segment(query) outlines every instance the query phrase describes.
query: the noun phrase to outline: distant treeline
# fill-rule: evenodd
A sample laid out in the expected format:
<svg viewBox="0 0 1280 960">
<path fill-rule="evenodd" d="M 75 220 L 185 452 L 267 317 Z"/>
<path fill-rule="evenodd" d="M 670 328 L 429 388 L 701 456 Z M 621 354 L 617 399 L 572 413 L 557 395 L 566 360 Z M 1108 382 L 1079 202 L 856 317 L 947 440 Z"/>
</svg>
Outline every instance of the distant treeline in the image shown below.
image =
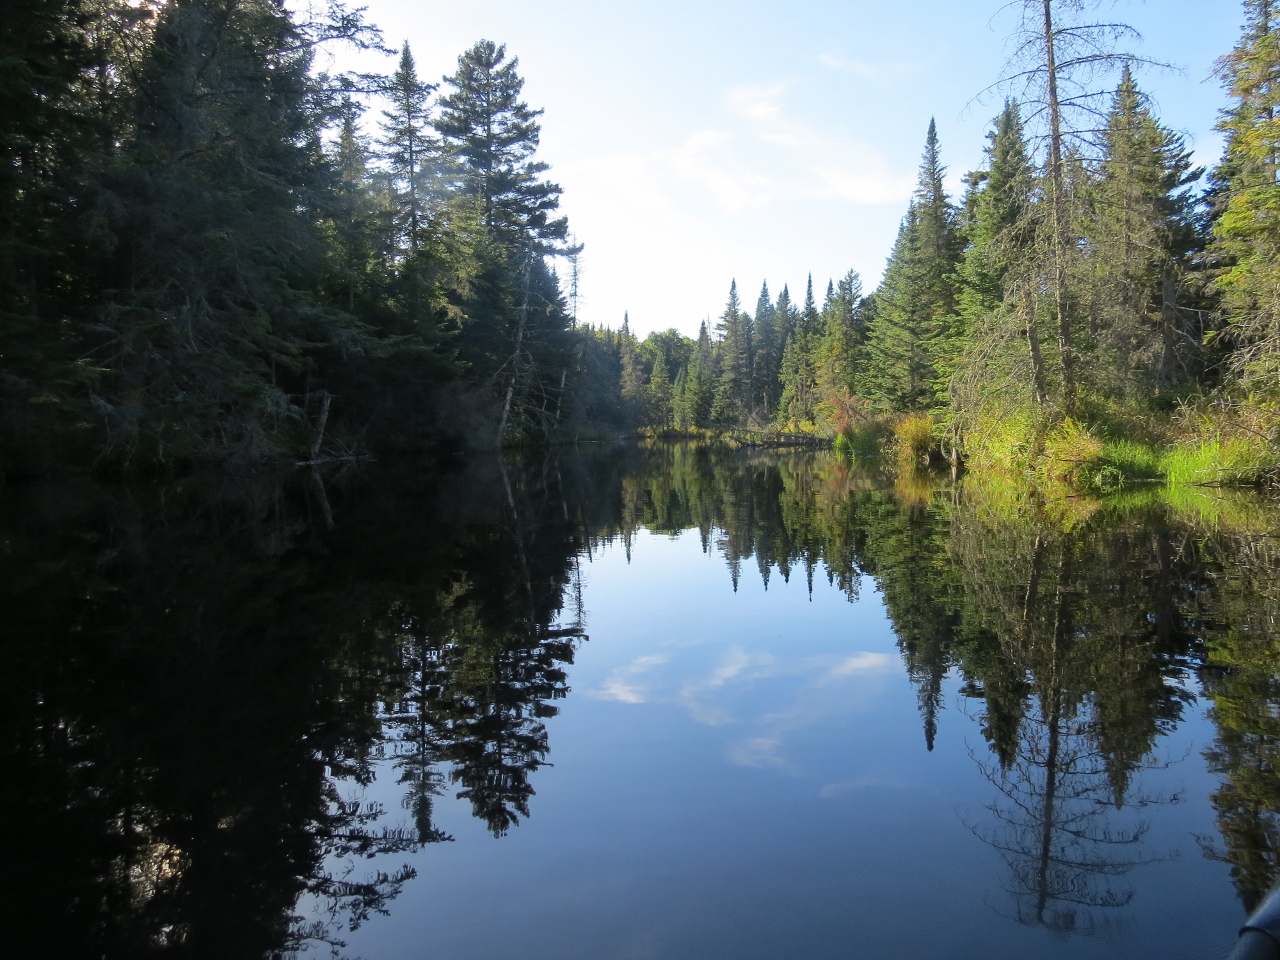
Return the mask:
<svg viewBox="0 0 1280 960">
<path fill-rule="evenodd" d="M 917 186 L 879 289 L 865 297 L 855 272 L 799 299 L 763 288 L 754 311 L 744 309 L 735 283 L 719 321 L 694 340 L 673 331 L 638 338 L 576 324 L 578 251 L 538 151 L 540 113 L 522 101 L 518 61 L 487 40 L 466 51 L 440 87 L 423 81 L 406 44 L 393 75 L 329 74 L 316 70 L 316 49 L 331 43 L 381 50 L 379 31 L 342 5 L 298 13 L 269 0 L 31 0 L 8 12 L 0 53 L 0 466 L 24 471 L 58 463 L 130 468 L 208 461 L 325 460 L 381 451 L 541 442 L 652 430 L 802 432 L 855 444 L 894 432 L 912 454 L 1004 462 L 1055 447 L 1052 463 L 1085 463 L 1099 476 L 1174 469 L 1107 443 L 1203 446 L 1184 467 L 1197 477 L 1225 458 L 1241 477 L 1274 461 L 1280 377 L 1280 237 L 1276 231 L 1280 37 L 1271 0 L 1246 0 L 1242 41 L 1218 66 L 1230 98 L 1221 120 L 1227 152 L 1205 180 L 1179 135 L 1162 125 L 1132 71 L 1147 61 L 1123 49 L 1129 28 L 1087 19 L 1097 0 L 1023 0 L 1004 104 L 960 203 L 948 198 L 937 132 L 931 123 Z M 1107 90 L 1092 80 L 1108 70 L 1121 79 Z"/>
<path fill-rule="evenodd" d="M 1052 444 L 1080 448 L 1070 455 L 1105 457 L 1109 438 L 1125 437 L 1151 443 L 1235 443 L 1233 457 L 1274 464 L 1280 379 L 1280 242 L 1274 224 L 1280 132 L 1273 119 L 1280 89 L 1280 12 L 1272 2 L 1247 0 L 1243 39 L 1218 65 L 1230 99 L 1219 125 L 1227 140 L 1224 158 L 1209 174 L 1194 166 L 1184 137 L 1161 124 L 1132 70 L 1144 60 L 1117 48 L 1131 30 L 1112 24 L 1090 24 L 1084 16 L 1092 5 L 1025 0 L 1010 93 L 990 131 L 984 165 L 965 176 L 966 192 L 957 204 L 947 194 L 936 125 L 930 124 L 918 181 L 879 289 L 865 298 L 855 272 L 828 284 L 820 307 L 810 280 L 802 305 L 784 288 L 775 301 L 765 285 L 753 312 L 743 309 L 735 281 L 718 323 L 695 341 L 668 330 L 637 342 L 625 321 L 621 333 L 597 334 L 620 354 L 620 392 L 629 416 L 656 429 L 805 430 L 852 439 L 868 422 L 926 418 L 925 437 L 946 456 L 1001 454 Z M 1114 68 L 1119 85 L 1105 90 L 1089 85 L 1099 68 Z"/>
</svg>

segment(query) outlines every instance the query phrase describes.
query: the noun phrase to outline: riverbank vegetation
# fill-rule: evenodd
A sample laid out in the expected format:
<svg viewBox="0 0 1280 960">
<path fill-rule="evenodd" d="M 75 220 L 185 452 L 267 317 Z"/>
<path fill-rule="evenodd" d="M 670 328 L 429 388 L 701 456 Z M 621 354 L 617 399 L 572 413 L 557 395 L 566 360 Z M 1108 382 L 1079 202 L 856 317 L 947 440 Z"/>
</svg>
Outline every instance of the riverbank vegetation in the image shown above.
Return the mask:
<svg viewBox="0 0 1280 960">
<path fill-rule="evenodd" d="M 968 173 L 962 198 L 947 196 L 941 137 L 930 122 L 917 185 L 878 289 L 866 293 L 856 272 L 801 291 L 760 289 L 753 309 L 734 281 L 722 314 L 692 339 L 672 330 L 645 336 L 577 323 L 578 245 L 558 209 L 561 192 L 537 157 L 540 112 L 524 103 L 517 59 L 487 39 L 466 50 L 440 86 L 426 81 L 406 44 L 391 75 L 328 74 L 317 67 L 321 47 L 384 48 L 378 29 L 339 4 L 299 12 L 263 0 L 37 0 L 14 10 L 0 50 L 0 197 L 0 472 L 31 472 L 58 465 L 117 470 L 164 469 L 206 461 L 240 465 L 627 436 L 639 432 L 751 443 L 834 444 L 855 457 L 888 454 L 903 469 L 950 462 L 1104 490 L 1147 479 L 1220 484 L 1273 480 L 1280 457 L 1280 237 L 1276 236 L 1280 16 L 1271 0 L 1246 0 L 1242 40 L 1218 65 L 1229 99 L 1220 121 L 1227 151 L 1211 172 L 1196 168 L 1182 136 L 1163 125 L 1136 77 L 1153 63 L 1129 50 L 1132 30 L 1088 20 L 1094 2 L 1019 0 L 1017 30 L 982 168 Z"/>
<path fill-rule="evenodd" d="M 693 342 L 670 331 L 638 342 L 622 327 L 622 395 L 651 430 L 719 429 L 763 435 L 808 434 L 827 437 L 855 456 L 888 454 L 902 466 L 949 462 L 1104 489 L 1144 480 L 1215 484 L 1253 483 L 1274 478 L 1280 458 L 1280 316 L 1275 307 L 1280 271 L 1272 213 L 1279 201 L 1274 114 L 1280 59 L 1280 14 L 1269 0 L 1247 0 L 1241 43 L 1218 63 L 1230 99 L 1218 125 L 1226 137 L 1226 154 L 1212 172 L 1194 167 L 1184 137 L 1162 124 L 1134 71 L 1152 63 L 1121 48 L 1134 37 L 1126 27 L 1088 22 L 1089 5 L 1026 0 L 1006 83 L 996 86 L 1009 96 L 991 125 L 983 167 L 967 174 L 962 198 L 948 197 L 938 130 L 929 125 L 917 185 L 880 287 L 865 297 L 855 272 L 828 284 L 820 306 L 811 277 L 799 304 L 786 287 L 775 300 L 765 285 L 753 311 L 744 309 L 735 281 L 717 325 Z M 1119 82 L 1107 89 L 1095 79 L 1109 68 Z"/>
<path fill-rule="evenodd" d="M 406 44 L 391 76 L 323 73 L 316 68 L 321 47 L 382 49 L 379 31 L 339 3 L 300 11 L 266 0 L 39 0 L 10 10 L 0 52 L 0 198 L 0 438 L 4 470 L 32 470 L 59 463 L 117 469 L 161 468 L 202 461 L 242 464 L 351 458 L 369 450 L 421 450 L 468 441 L 481 446 L 547 436 L 557 424 L 580 419 L 566 382 L 583 355 L 556 272 L 577 250 L 557 209 L 560 190 L 537 159 L 540 113 L 522 101 L 518 61 L 500 45 L 482 40 L 463 53 L 441 86 L 424 80 Z"/>
</svg>

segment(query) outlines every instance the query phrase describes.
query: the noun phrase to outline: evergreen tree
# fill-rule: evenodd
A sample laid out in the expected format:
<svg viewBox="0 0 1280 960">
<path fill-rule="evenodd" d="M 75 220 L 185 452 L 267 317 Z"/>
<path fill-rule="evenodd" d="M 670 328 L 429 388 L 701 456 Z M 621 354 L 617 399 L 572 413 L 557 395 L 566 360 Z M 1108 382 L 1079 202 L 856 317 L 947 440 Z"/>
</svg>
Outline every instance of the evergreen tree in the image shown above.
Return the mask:
<svg viewBox="0 0 1280 960">
<path fill-rule="evenodd" d="M 716 387 L 716 374 L 712 343 L 705 322 L 700 327 L 697 347 L 689 366 L 686 385 L 687 399 L 687 409 L 691 424 L 700 428 L 709 427 L 712 422 L 713 404 Z"/>
<path fill-rule="evenodd" d="M 855 388 L 855 375 L 858 368 L 861 340 L 858 319 L 858 310 L 862 297 L 862 282 L 858 274 L 851 269 L 837 286 L 829 286 L 827 299 L 823 312 L 823 331 L 817 354 L 817 387 L 823 402 L 829 406 L 840 405 L 851 396 Z"/>
<path fill-rule="evenodd" d="M 621 369 L 621 395 L 628 421 L 634 424 L 646 422 L 648 394 L 643 367 L 640 357 L 637 342 L 629 327 L 629 314 L 624 313 L 624 319 L 619 336 L 619 350 Z"/>
<path fill-rule="evenodd" d="M 805 302 L 792 328 L 784 350 L 781 375 L 782 393 L 779 412 L 787 419 L 794 422 L 812 421 L 818 399 L 816 378 L 817 350 L 823 322 L 814 297 L 811 273 L 808 278 Z"/>
<path fill-rule="evenodd" d="M 650 374 L 647 392 L 647 421 L 649 425 L 661 430 L 671 425 L 673 418 L 673 390 L 665 358 L 659 353 L 656 357 Z"/>
<path fill-rule="evenodd" d="M 1218 125 L 1227 138 L 1225 155 L 1214 176 L 1220 188 L 1214 228 L 1214 253 L 1228 265 L 1215 283 L 1232 318 L 1228 331 L 1233 348 L 1232 363 L 1246 388 L 1272 400 L 1280 395 L 1280 278 L 1280 186 L 1276 183 L 1280 162 L 1280 132 L 1275 121 L 1280 102 L 1280 12 L 1274 0 L 1245 0 L 1246 22 L 1241 42 L 1220 64 L 1220 74 L 1226 84 L 1231 103 Z"/>
<path fill-rule="evenodd" d="M 1036 184 L 1018 104 L 1007 100 L 988 137 L 986 168 L 969 174 L 965 207 L 965 235 L 968 244 L 957 267 L 957 316 L 950 326 L 950 337 L 942 341 L 935 352 L 944 355 L 952 417 L 956 423 L 973 419 L 994 402 L 1022 406 L 1028 398 L 1023 367 L 1029 367 L 1033 399 L 1044 403 L 1047 389 L 1036 310 L 1036 293 L 1041 288 L 1037 240 L 1038 212 L 1034 205 Z"/>
<path fill-rule="evenodd" d="M 747 317 L 742 311 L 735 280 L 731 284 L 728 301 L 716 328 L 719 337 L 720 369 L 714 397 L 713 419 L 721 423 L 734 424 L 744 421 L 750 409 L 752 379 L 750 363 L 751 350 Z"/>
<path fill-rule="evenodd" d="M 539 110 L 532 110 L 519 98 L 525 81 L 517 74 L 519 59 L 506 60 L 506 47 L 483 39 L 459 57 L 457 73 L 444 79 L 453 91 L 440 99 L 440 112 L 435 124 L 459 170 L 463 191 L 481 204 L 485 225 L 507 243 L 521 243 L 532 237 L 545 242 L 563 241 L 567 235 L 567 219 L 555 217 L 562 188 L 540 178 L 550 167 L 533 159 L 540 140 Z"/>
<path fill-rule="evenodd" d="M 867 357 L 859 386 L 866 397 L 887 408 L 900 411 L 928 410 L 946 386 L 939 368 L 940 346 L 952 342 L 955 307 L 954 273 L 960 252 L 955 210 L 946 195 L 936 125 L 931 120 L 915 194 L 902 225 L 881 286 L 877 293 L 876 317 L 868 332 Z"/>
<path fill-rule="evenodd" d="M 326 273 L 319 204 L 331 182 L 327 159 L 318 148 L 326 116 L 310 108 L 320 92 L 311 73 L 311 45 L 283 7 L 263 0 L 225 6 L 212 0 L 190 0 L 162 8 L 148 55 L 139 68 L 130 133 L 104 178 L 113 203 L 103 225 L 115 238 L 96 283 L 104 292 L 98 362 L 113 374 L 94 394 L 110 447 L 123 458 L 226 457 L 258 459 L 305 442 L 303 428 L 318 413 L 304 402 L 344 353 L 378 350 L 364 325 L 317 302 L 316 281 Z"/>
<path fill-rule="evenodd" d="M 772 417 L 776 405 L 775 388 L 780 370 L 782 345 L 777 338 L 776 312 L 769 291 L 767 282 L 762 282 L 752 325 L 753 332 L 751 365 L 753 374 L 752 407 L 760 409 L 766 421 Z"/>
<path fill-rule="evenodd" d="M 390 82 L 388 93 L 391 109 L 384 111 L 382 150 L 388 169 L 397 211 L 396 233 L 405 249 L 412 253 L 418 250 L 428 220 L 429 177 L 432 166 L 437 162 L 438 148 L 429 135 L 430 96 L 435 88 L 420 81 L 407 40 L 402 47 L 398 68 Z"/>
<path fill-rule="evenodd" d="M 966 238 L 968 243 L 957 269 L 959 284 L 957 309 L 959 334 L 963 339 L 979 336 L 983 319 L 1000 307 L 1005 297 L 1005 278 L 1012 260 L 1019 254 L 1019 239 L 1014 230 L 1024 222 L 1031 200 L 1033 174 L 1018 104 L 1008 100 L 987 137 L 986 169 L 971 175 L 969 195 L 966 200 Z"/>
<path fill-rule="evenodd" d="M 464 306 L 468 319 L 460 340 L 463 358 L 471 363 L 475 381 L 500 386 L 499 442 L 505 442 L 509 428 L 541 436 L 552 426 L 546 411 L 560 408 L 559 397 L 572 362 L 571 321 L 545 256 L 571 252 L 563 247 L 568 228 L 565 218 L 555 218 L 561 189 L 540 177 L 549 167 L 533 158 L 540 140 L 539 111 L 531 110 L 520 98 L 524 80 L 517 74 L 518 59 L 507 60 L 505 47 L 481 40 L 459 58 L 457 72 L 444 80 L 453 91 L 441 98 L 435 126 L 444 141 L 472 215 L 478 216 L 480 231 L 472 245 L 475 278 Z"/>
<path fill-rule="evenodd" d="M 1095 386 L 1122 394 L 1145 393 L 1150 384 L 1172 385 L 1177 374 L 1179 344 L 1185 339 L 1178 308 L 1179 276 L 1197 240 L 1193 217 L 1194 201 L 1189 187 L 1202 173 L 1192 168 L 1191 156 L 1181 137 L 1162 127 L 1148 109 L 1130 71 L 1126 67 L 1101 136 L 1102 158 L 1091 194 L 1093 209 L 1087 230 L 1093 253 L 1088 288 L 1093 304 L 1091 313 L 1098 340 L 1090 378 Z"/>
</svg>

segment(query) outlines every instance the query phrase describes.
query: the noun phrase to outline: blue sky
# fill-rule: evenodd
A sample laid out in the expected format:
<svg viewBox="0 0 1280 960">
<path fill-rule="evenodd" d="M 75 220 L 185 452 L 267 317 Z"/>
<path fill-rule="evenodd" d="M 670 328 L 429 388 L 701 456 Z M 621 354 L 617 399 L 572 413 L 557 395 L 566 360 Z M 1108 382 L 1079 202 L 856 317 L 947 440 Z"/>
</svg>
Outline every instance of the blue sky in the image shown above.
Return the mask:
<svg viewBox="0 0 1280 960">
<path fill-rule="evenodd" d="M 617 327 L 625 310 L 639 333 L 672 327 L 694 334 L 701 319 L 721 312 L 732 277 L 752 306 L 764 278 L 775 295 L 785 282 L 800 296 L 809 271 L 819 288 L 853 267 L 870 290 L 878 281 L 911 189 L 930 116 L 936 117 L 952 187 L 958 194 L 961 175 L 980 164 L 986 126 L 1000 102 L 974 99 L 999 76 L 1012 19 L 999 11 L 1005 0 L 792 0 L 787 4 L 754 0 L 541 0 L 366 0 L 369 14 L 393 47 L 408 39 L 425 80 L 453 72 L 458 54 L 481 37 L 504 43 L 520 61 L 528 103 L 545 109 L 541 155 L 564 190 L 563 209 L 584 244 L 581 319 Z M 1202 164 L 1215 161 L 1221 146 L 1213 127 L 1224 98 L 1211 66 L 1239 37 L 1240 0 L 1120 0 L 1105 16 L 1130 23 L 1145 35 L 1140 53 L 1179 65 L 1181 72 L 1142 75 L 1165 124 L 1186 133 Z"/>
</svg>

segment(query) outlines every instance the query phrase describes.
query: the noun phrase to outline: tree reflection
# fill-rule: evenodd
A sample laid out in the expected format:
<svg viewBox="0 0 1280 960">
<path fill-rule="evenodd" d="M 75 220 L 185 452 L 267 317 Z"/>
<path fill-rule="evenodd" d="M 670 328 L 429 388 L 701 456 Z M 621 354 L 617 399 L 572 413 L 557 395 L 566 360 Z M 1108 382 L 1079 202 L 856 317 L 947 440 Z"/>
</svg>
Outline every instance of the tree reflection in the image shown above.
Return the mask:
<svg viewBox="0 0 1280 960">
<path fill-rule="evenodd" d="M 436 823 L 441 802 L 458 798 L 497 837 L 533 813 L 537 771 L 550 757 L 550 729 L 585 631 L 578 563 L 613 541 L 630 550 L 639 531 L 698 531 L 704 551 L 721 555 L 730 582 L 822 577 L 854 601 L 869 577 L 881 592 L 919 707 L 926 749 L 945 737 L 946 679 L 955 677 L 986 744 L 973 755 L 996 795 L 975 831 L 1002 856 L 1015 918 L 1061 931 L 1084 929 L 1130 900 L 1129 871 L 1153 857 L 1140 816 L 1145 805 L 1174 800 L 1144 791 L 1142 771 L 1164 762 L 1159 745 L 1193 700 L 1189 679 L 1198 674 L 1220 735 L 1206 756 L 1223 783 L 1213 797 L 1222 839 L 1204 838 L 1206 853 L 1229 862 L 1246 907 L 1271 886 L 1280 861 L 1280 566 L 1273 513 L 1261 506 L 1181 504 L 1152 497 L 1062 507 L 1014 485 L 894 483 L 831 456 L 674 446 L 471 462 L 434 472 L 380 465 L 341 475 L 174 482 L 124 489 L 53 483 L 11 489 L 0 502 L 0 582 L 9 616 L 0 654 L 8 695 L 0 700 L 5 772 L 0 802 L 14 828 L 4 857 L 8 924 L 17 953 L 252 957 L 329 942 L 387 909 L 415 872 L 403 862 L 423 846 L 453 839 Z M 387 811 L 361 798 L 379 768 L 395 771 L 405 811 Z"/>
<path fill-rule="evenodd" d="M 1280 550 L 1274 532 L 1251 518 L 1238 519 L 1202 542 L 1210 582 L 1199 607 L 1208 644 L 1207 662 L 1201 678 L 1212 705 L 1211 715 L 1218 729 L 1218 740 L 1205 754 L 1211 770 L 1224 778 L 1211 799 L 1217 813 L 1222 845 L 1212 838 L 1201 838 L 1207 856 L 1230 863 L 1232 876 L 1245 909 L 1252 910 L 1280 878 Z"/>
<path fill-rule="evenodd" d="M 450 780 L 496 834 L 529 813 L 530 778 L 548 752 L 545 720 L 568 689 L 565 672 L 581 627 L 553 625 L 582 538 L 541 476 L 507 496 L 496 463 L 482 463 L 462 475 L 421 478 L 350 476 L 331 482 L 320 510 L 312 481 L 187 482 L 121 492 L 47 485 L 10 492 L 0 524 L 9 629 L 0 650 L 11 689 L 0 714 L 7 760 L 3 809 L 22 828 L 8 850 L 10 931 L 35 954 L 117 956 L 159 952 L 215 957 L 259 956 L 318 940 L 331 943 L 387 907 L 415 872 L 398 859 L 426 843 L 447 839 L 433 824 L 432 803 Z M 413 825 L 407 829 L 358 794 L 388 752 L 400 768 Z M 319 919 L 293 917 L 303 897 L 325 907 Z"/>
</svg>

